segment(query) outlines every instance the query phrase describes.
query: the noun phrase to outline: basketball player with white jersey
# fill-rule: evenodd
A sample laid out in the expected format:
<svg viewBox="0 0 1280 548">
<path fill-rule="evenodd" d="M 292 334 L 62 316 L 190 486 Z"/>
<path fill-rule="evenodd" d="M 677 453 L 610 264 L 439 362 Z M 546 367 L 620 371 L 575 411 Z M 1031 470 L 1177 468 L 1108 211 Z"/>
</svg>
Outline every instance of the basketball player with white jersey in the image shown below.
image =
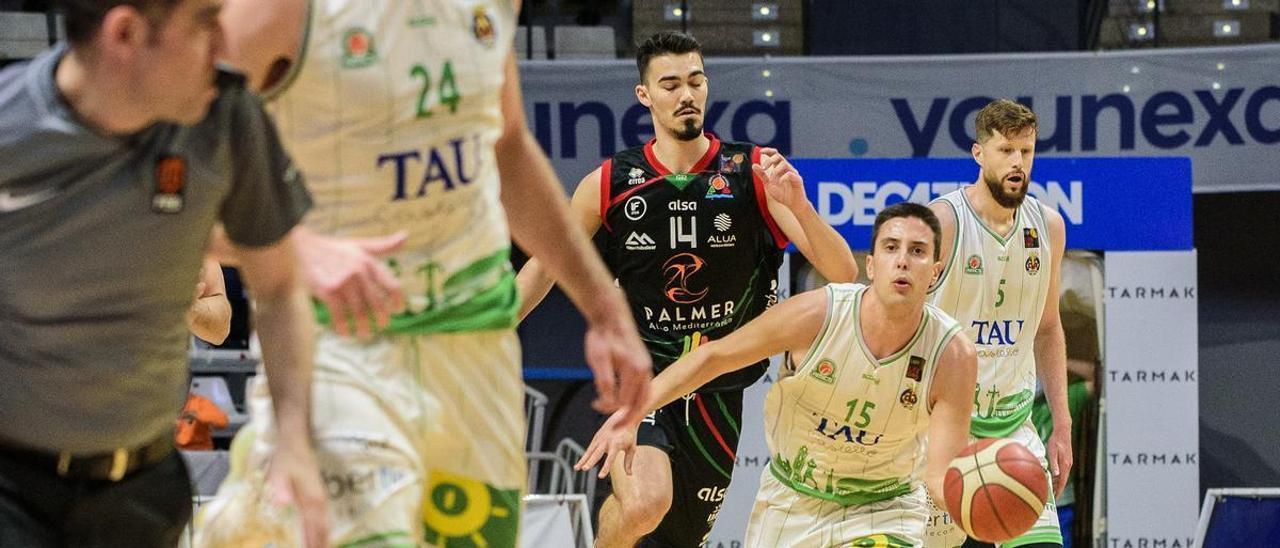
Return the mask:
<svg viewBox="0 0 1280 548">
<path fill-rule="evenodd" d="M 1058 310 L 1061 261 L 1065 247 L 1065 229 L 1062 215 L 1027 195 L 1036 146 L 1037 118 L 1029 108 L 1004 98 L 987 104 L 976 116 L 977 141 L 972 147 L 972 155 L 980 167 L 979 181 L 939 198 L 929 205 L 941 220 L 943 269 L 940 280 L 930 289 L 930 302 L 955 317 L 977 348 L 979 366 L 970 431 L 973 438 L 1011 438 L 1027 446 L 1046 464 L 1055 494 L 1061 491 L 1073 463 L 1070 442 L 1071 419 L 1067 408 L 1065 339 Z M 1035 525 L 1027 533 L 1000 546 L 1062 546 L 1062 538 L 1052 497 Z M 1048 441 L 1047 452 L 1029 421 L 1038 377 L 1051 411 L 1055 432 Z M 953 548 L 965 538 L 938 504 L 931 521 L 927 546 Z M 963 546 L 990 546 L 969 538 Z"/>
<path fill-rule="evenodd" d="M 526 126 L 512 46 L 519 6 L 504 0 L 229 0 L 224 11 L 230 57 L 261 90 L 317 201 L 299 241 L 308 274 L 330 267 L 332 257 L 347 252 L 370 272 L 380 267 L 370 252 L 387 252 L 390 271 L 406 297 L 404 310 L 378 321 L 381 332 L 356 339 L 339 336 L 339 320 L 361 322 L 362 307 L 386 298 L 376 292 L 344 296 L 350 310 L 316 304 L 318 318 L 327 328 L 318 336 L 314 424 L 317 449 L 330 500 L 333 545 L 448 545 L 515 546 L 526 475 L 520 353 L 514 327 L 519 301 L 508 257 L 511 239 L 546 259 L 588 321 L 586 349 L 601 391 L 599 406 L 634 415 L 646 395 L 650 366 L 623 299 L 580 230 L 571 225 L 563 193 L 545 156 Z M 264 543 L 274 521 L 245 502 L 259 496 L 252 466 L 246 479 L 228 483 L 200 530 L 208 544 Z M 273 441 L 272 425 L 257 411 L 271 405 L 260 388 L 251 396 L 257 438 L 247 455 L 251 465 Z M 375 237 L 405 231 L 377 246 L 353 249 L 351 238 Z"/>
<path fill-rule="evenodd" d="M 943 268 L 937 257 L 940 234 L 937 219 L 925 206 L 904 202 L 888 207 L 877 216 L 866 271 L 872 284 L 831 284 L 784 301 L 722 339 L 705 343 L 656 376 L 647 409 L 655 409 L 718 376 L 745 368 L 761 359 L 785 351 L 803 359 L 790 363 L 767 394 L 764 406 L 766 437 L 772 457 L 763 475 L 744 541 L 747 548 L 793 546 L 861 546 L 912 547 L 921 545 L 929 516 L 928 495 L 943 505 L 943 478 L 948 465 L 965 444 L 976 365 L 975 350 L 954 320 L 925 301 L 927 289 Z M 604 470 L 627 475 L 636 443 L 637 423 L 617 413 L 597 433 L 578 467 L 585 470 L 605 457 Z"/>
</svg>

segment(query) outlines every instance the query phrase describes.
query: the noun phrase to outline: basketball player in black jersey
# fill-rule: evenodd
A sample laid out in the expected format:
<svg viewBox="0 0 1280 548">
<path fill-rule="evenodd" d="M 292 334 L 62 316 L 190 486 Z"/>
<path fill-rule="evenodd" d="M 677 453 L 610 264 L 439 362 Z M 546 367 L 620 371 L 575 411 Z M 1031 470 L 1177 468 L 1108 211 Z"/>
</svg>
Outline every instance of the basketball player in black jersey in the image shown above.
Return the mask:
<svg viewBox="0 0 1280 548">
<path fill-rule="evenodd" d="M 582 179 L 571 201 L 576 217 L 594 238 L 605 260 L 626 295 L 641 334 L 658 371 L 706 341 L 718 339 L 757 316 L 776 301 L 777 274 L 787 242 L 793 242 L 826 279 L 836 282 L 852 282 L 859 271 L 845 241 L 821 219 L 806 197 L 799 173 L 775 150 L 744 143 L 724 142 L 702 129 L 709 84 L 697 40 L 678 32 L 661 32 L 640 46 L 637 59 L 641 82 L 634 88 L 638 100 L 650 110 L 657 136 L 645 145 L 620 152 Z M 733 470 L 741 420 L 742 392 L 765 372 L 766 360 L 715 380 L 677 402 L 660 409 L 641 424 L 634 460 L 611 472 L 613 491 L 600 510 L 598 546 L 641 546 L 691 547 L 702 544 L 711 530 Z M 519 273 L 523 315 L 544 298 L 552 283 L 534 258 Z"/>
</svg>

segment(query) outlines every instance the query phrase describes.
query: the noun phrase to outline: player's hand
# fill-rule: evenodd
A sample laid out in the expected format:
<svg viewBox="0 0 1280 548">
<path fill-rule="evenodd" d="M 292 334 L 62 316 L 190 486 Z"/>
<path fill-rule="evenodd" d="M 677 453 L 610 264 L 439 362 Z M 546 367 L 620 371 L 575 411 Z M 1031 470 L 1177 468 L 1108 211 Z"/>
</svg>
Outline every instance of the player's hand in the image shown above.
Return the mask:
<svg viewBox="0 0 1280 548">
<path fill-rule="evenodd" d="M 308 290 L 328 308 L 336 332 L 342 335 L 350 335 L 352 322 L 357 337 L 366 338 L 371 335 L 370 316 L 375 318 L 378 327 L 387 327 L 391 315 L 404 309 L 404 296 L 399 282 L 379 257 L 393 253 L 403 247 L 408 235 L 403 231 L 376 238 L 338 238 L 316 234 L 304 228 L 299 228 L 294 235 L 304 278 Z"/>
<path fill-rule="evenodd" d="M 1073 459 L 1071 443 L 1070 427 L 1060 428 L 1056 425 L 1047 442 L 1046 447 L 1050 473 L 1055 496 L 1060 496 L 1063 490 L 1073 465 Z"/>
<path fill-rule="evenodd" d="M 271 496 L 271 503 L 279 507 L 291 506 L 296 509 L 301 520 L 303 537 L 308 548 L 320 548 L 328 545 L 328 503 L 325 490 L 321 481 L 319 469 L 314 453 L 309 445 L 304 442 L 277 446 L 267 472 L 267 482 Z"/>
<path fill-rule="evenodd" d="M 770 148 L 761 148 L 760 163 L 753 165 L 753 172 L 764 181 L 765 190 L 768 197 L 789 209 L 804 205 L 807 201 L 803 179 L 795 168 L 776 149 Z"/>
<path fill-rule="evenodd" d="M 603 458 L 605 459 L 598 476 L 601 480 L 609 475 L 619 454 L 622 455 L 623 469 L 627 475 L 632 475 L 632 464 L 636 447 L 638 421 L 630 423 L 622 413 L 618 412 L 611 415 L 597 432 L 581 458 L 574 466 L 576 470 L 583 471 L 589 470 Z"/>
<path fill-rule="evenodd" d="M 638 423 L 645 413 L 644 409 L 649 393 L 649 384 L 652 377 L 652 364 L 648 351 L 640 340 L 634 322 L 619 291 L 611 295 L 603 296 L 599 316 L 595 318 L 588 317 L 588 327 L 584 344 L 587 362 L 593 373 L 598 395 L 592 406 L 602 413 L 620 413 L 627 423 Z"/>
</svg>

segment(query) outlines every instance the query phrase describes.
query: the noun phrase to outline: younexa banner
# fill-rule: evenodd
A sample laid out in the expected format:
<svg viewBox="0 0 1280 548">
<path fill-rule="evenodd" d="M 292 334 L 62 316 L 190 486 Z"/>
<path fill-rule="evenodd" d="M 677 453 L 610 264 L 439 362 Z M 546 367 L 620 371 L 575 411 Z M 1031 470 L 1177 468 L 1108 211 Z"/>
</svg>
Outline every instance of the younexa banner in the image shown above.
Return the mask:
<svg viewBox="0 0 1280 548">
<path fill-rule="evenodd" d="M 1195 251 L 1108 253 L 1105 258 L 1105 376 L 1102 380 L 1106 405 L 1107 546 L 1114 548 L 1167 547 L 1186 548 L 1192 545 L 1198 513 L 1199 477 L 1197 276 Z"/>
<path fill-rule="evenodd" d="M 1043 158 L 1055 156 L 1088 157 L 1153 156 L 1191 157 L 1196 192 L 1280 189 L 1276 157 L 1280 143 L 1280 45 L 1242 47 L 1146 50 L 1122 52 L 900 57 L 707 59 L 710 99 L 705 110 L 706 127 L 723 138 L 776 147 L 789 156 L 832 158 L 952 158 L 969 156 L 975 113 L 992 98 L 1009 96 L 1032 106 L 1041 118 L 1037 152 Z M 615 151 L 644 143 L 655 133 L 647 109 L 636 102 L 633 89 L 639 78 L 633 62 L 526 61 L 520 64 L 528 122 L 565 183 L 571 186 Z"/>
</svg>

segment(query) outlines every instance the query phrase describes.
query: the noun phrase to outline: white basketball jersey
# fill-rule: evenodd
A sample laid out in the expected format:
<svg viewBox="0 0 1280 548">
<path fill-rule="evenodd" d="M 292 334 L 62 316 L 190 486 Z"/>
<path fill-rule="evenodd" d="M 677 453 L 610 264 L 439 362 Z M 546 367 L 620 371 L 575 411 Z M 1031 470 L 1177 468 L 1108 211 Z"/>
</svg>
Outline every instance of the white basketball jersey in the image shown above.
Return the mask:
<svg viewBox="0 0 1280 548">
<path fill-rule="evenodd" d="M 1058 242 L 1051 242 L 1041 202 L 1028 195 L 1016 212 L 1013 229 L 1006 235 L 996 234 L 979 218 L 961 188 L 937 199 L 951 206 L 957 220 L 953 256 L 945 266 L 939 281 L 930 291 L 930 302 L 956 319 L 977 347 L 978 372 L 974 400 L 975 408 L 970 432 L 977 437 L 1004 437 L 1019 427 L 1030 415 L 1036 386 L 1034 343 L 1052 277 L 1052 249 Z"/>
<path fill-rule="evenodd" d="M 911 340 L 899 351 L 883 360 L 874 358 L 864 340 L 860 323 L 862 296 L 871 289 L 861 284 L 828 284 L 828 310 L 820 334 L 794 374 L 778 380 L 765 397 L 765 432 L 771 453 L 770 472 L 781 483 L 801 493 L 845 505 L 864 504 L 899 496 L 918 486 L 929 414 L 929 390 L 936 364 L 947 342 L 961 330 L 954 320 L 932 306 L 926 304 L 920 326 Z"/>
<path fill-rule="evenodd" d="M 505 66 L 516 24 L 514 7 L 508 2 L 475 0 L 311 0 L 303 52 L 270 107 L 289 150 L 304 173 L 316 203 L 305 223 L 321 233 L 345 236 L 379 236 L 407 229 L 408 243 L 388 261 L 404 287 L 409 311 L 393 319 L 392 332 L 464 331 L 512 326 L 517 302 L 509 259 L 509 240 L 494 149 L 504 123 L 500 103 Z"/>
</svg>

